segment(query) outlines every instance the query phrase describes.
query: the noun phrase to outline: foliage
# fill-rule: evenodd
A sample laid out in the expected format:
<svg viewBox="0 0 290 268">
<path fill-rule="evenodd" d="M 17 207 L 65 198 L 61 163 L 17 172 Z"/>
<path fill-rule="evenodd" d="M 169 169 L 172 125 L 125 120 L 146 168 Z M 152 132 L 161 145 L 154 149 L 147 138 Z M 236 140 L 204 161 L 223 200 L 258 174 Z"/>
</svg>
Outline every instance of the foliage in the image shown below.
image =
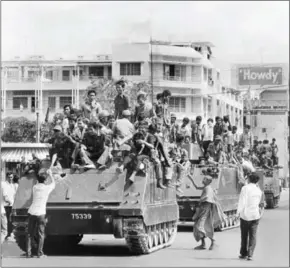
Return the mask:
<svg viewBox="0 0 290 268">
<path fill-rule="evenodd" d="M 36 123 L 35 121 L 31 121 L 24 117 L 13 118 L 9 117 L 3 120 L 5 125 L 5 129 L 3 131 L 1 138 L 4 142 L 35 142 L 36 140 Z"/>
<path fill-rule="evenodd" d="M 96 91 L 97 95 L 98 102 L 101 104 L 102 108 L 107 110 L 111 113 L 115 112 L 114 111 L 114 99 L 117 94 L 115 87 L 116 80 L 102 79 L 96 79 L 91 81 L 91 85 L 87 88 L 83 96 L 83 101 L 86 101 L 88 91 L 92 89 Z M 145 81 L 141 82 L 134 82 L 128 81 L 123 79 L 126 85 L 125 89 L 125 93 L 129 98 L 132 111 L 136 105 L 137 96 L 140 91 L 146 92 L 149 100 L 151 100 L 151 84 Z"/>
<path fill-rule="evenodd" d="M 36 121 L 31 121 L 23 117 L 15 118 L 8 117 L 4 121 L 5 125 L 5 129 L 1 139 L 5 142 L 36 142 Z M 115 80 L 103 79 L 97 79 L 91 81 L 91 85 L 87 88 L 81 100 L 82 103 L 86 100 L 88 91 L 92 89 L 96 91 L 97 95 L 98 102 L 101 104 L 102 108 L 107 110 L 113 114 L 114 112 L 114 99 L 117 94 L 115 87 Z M 141 82 L 137 83 L 124 80 L 126 84 L 125 93 L 129 98 L 131 106 L 132 112 L 136 105 L 137 96 L 140 91 L 147 93 L 148 98 L 151 102 L 151 86 L 149 82 Z M 52 121 L 42 123 L 40 127 L 40 141 L 44 143 L 44 140 L 52 135 L 54 126 L 61 123 L 64 117 L 63 113 L 58 113 L 53 116 Z"/>
</svg>

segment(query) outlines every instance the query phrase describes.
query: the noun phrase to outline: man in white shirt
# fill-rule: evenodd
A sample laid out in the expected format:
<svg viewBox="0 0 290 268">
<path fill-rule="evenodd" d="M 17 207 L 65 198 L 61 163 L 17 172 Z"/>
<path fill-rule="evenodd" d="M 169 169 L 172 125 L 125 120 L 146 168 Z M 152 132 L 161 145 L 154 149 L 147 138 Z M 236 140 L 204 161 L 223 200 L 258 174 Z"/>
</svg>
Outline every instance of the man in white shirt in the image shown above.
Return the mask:
<svg viewBox="0 0 290 268">
<path fill-rule="evenodd" d="M 250 125 L 246 125 L 244 129 L 244 131 L 240 138 L 240 141 L 244 143 L 244 147 L 246 150 L 250 150 L 252 148 L 253 144 L 253 136 L 251 132 L 250 131 L 250 127 L 251 129 Z"/>
<path fill-rule="evenodd" d="M 27 246 L 26 257 L 28 258 L 32 257 L 31 251 L 32 245 L 32 239 L 36 232 L 37 234 L 37 256 L 40 258 L 45 256 L 43 253 L 43 247 L 45 235 L 46 217 L 46 206 L 50 193 L 54 190 L 55 186 L 55 181 L 53 176 L 51 170 L 41 169 L 38 175 L 38 183 L 33 186 L 32 195 L 32 203 L 28 211 L 29 219 L 28 219 L 27 242 Z M 52 182 L 50 184 L 46 184 L 48 176 Z"/>
<path fill-rule="evenodd" d="M 6 175 L 6 180 L 2 182 L 3 198 L 3 203 L 5 210 L 6 215 L 8 224 L 8 231 L 6 239 L 7 240 L 11 241 L 14 240 L 13 233 L 13 226 L 11 221 L 10 220 L 10 215 L 12 211 L 12 207 L 14 202 L 15 196 L 17 189 L 17 184 L 14 184 L 13 182 L 14 174 L 9 172 Z"/>
<path fill-rule="evenodd" d="M 113 127 L 113 136 L 115 139 L 117 144 L 120 145 L 126 141 L 128 139 L 132 138 L 134 134 L 135 130 L 134 125 L 130 122 L 131 112 L 128 110 L 124 110 L 122 113 L 123 118 L 121 119 L 116 120 L 116 121 Z"/>
<path fill-rule="evenodd" d="M 214 133 L 213 130 L 213 119 L 211 118 L 210 117 L 207 121 L 207 125 L 204 125 L 201 132 L 201 138 L 204 151 L 204 155 L 206 155 L 208 147 L 211 142 L 213 142 Z"/>
<path fill-rule="evenodd" d="M 4 204 L 3 195 L 3 189 L 1 186 L 1 192 L 2 190 L 1 196 L 2 200 L 1 198 L 1 244 L 2 244 L 4 240 L 7 235 L 7 219 L 5 210 L 4 206 L 3 202 Z"/>
<path fill-rule="evenodd" d="M 243 187 L 240 194 L 237 212 L 237 216 L 240 216 L 241 241 L 240 255 L 239 258 L 243 259 L 247 258 L 248 260 L 252 259 L 253 254 L 256 244 L 256 235 L 260 217 L 261 217 L 261 212 L 260 207 L 262 204 L 262 192 L 258 185 L 259 177 L 256 173 L 252 173 L 249 177 L 248 184 Z"/>
</svg>

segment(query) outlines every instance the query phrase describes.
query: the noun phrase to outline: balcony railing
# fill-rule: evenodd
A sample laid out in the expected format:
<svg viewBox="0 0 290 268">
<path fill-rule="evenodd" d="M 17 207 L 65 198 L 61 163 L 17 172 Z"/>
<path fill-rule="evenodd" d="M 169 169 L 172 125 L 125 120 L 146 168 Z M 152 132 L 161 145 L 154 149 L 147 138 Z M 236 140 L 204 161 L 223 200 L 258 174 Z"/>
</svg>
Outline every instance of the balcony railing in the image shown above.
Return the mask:
<svg viewBox="0 0 290 268">
<path fill-rule="evenodd" d="M 8 77 L 6 80 L 7 83 L 30 83 L 34 82 L 35 83 L 38 79 L 38 77 Z M 54 79 L 44 77 L 43 80 L 44 83 L 64 83 L 71 82 L 73 81 L 73 77 L 58 78 L 59 79 L 53 78 Z M 105 76 L 94 76 L 82 75 L 78 77 L 80 81 L 91 81 L 101 79 L 111 79 L 112 77 L 111 75 Z"/>
<path fill-rule="evenodd" d="M 164 75 L 163 78 L 163 80 L 171 81 L 175 81 L 186 82 L 186 77 L 178 76 L 174 76 Z"/>
</svg>

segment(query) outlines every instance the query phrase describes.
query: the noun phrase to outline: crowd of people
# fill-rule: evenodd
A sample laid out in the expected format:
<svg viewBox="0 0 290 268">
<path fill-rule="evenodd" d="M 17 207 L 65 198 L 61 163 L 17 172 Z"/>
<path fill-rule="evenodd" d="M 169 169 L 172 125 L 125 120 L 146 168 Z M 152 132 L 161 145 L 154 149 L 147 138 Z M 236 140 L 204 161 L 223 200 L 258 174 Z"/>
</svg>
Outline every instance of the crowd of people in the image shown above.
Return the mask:
<svg viewBox="0 0 290 268">
<path fill-rule="evenodd" d="M 177 116 L 169 111 L 169 103 L 171 92 L 166 90 L 156 95 L 156 101 L 153 105 L 148 101 L 146 93 L 140 91 L 137 96 L 137 105 L 134 110 L 131 109 L 129 99 L 124 93 L 126 85 L 124 81 L 120 80 L 116 84 L 117 95 L 114 102 L 115 108 L 112 114 L 102 108 L 97 99 L 97 93 L 93 90 L 88 90 L 87 99 L 78 111 L 69 105 L 64 105 L 63 118 L 57 122 L 53 129 L 53 136 L 44 141 L 51 144 L 49 159 L 51 163 L 47 170 L 41 168 L 39 159 L 34 155 L 32 161 L 20 167 L 22 172 L 29 172 L 32 168 L 38 175 L 39 184 L 34 185 L 33 192 L 33 201 L 29 210 L 28 239 L 27 257 L 31 256 L 30 240 L 35 222 L 42 226 L 39 230 L 40 241 L 43 245 L 45 221 L 44 223 L 45 207 L 49 194 L 55 186 L 53 173 L 57 170 L 61 176 L 65 176 L 64 169 L 69 168 L 76 171 L 82 169 L 106 169 L 112 164 L 114 156 L 122 154 L 121 161 L 115 171 L 121 174 L 126 168 L 130 175 L 128 179 L 133 182 L 137 172 L 143 170 L 146 164 L 152 163 L 154 168 L 158 187 L 164 189 L 168 187 L 175 187 L 178 195 L 182 196 L 182 180 L 186 174 L 191 178 L 195 187 L 202 190 L 200 206 L 193 218 L 195 222 L 194 229 L 194 236 L 196 240 L 202 242 L 198 249 L 205 249 L 205 237 L 210 238 L 211 242 L 210 250 L 214 247 L 213 231 L 222 221 L 224 216 L 211 185 L 212 177 L 208 174 L 204 177 L 203 186 L 197 186 L 190 174 L 186 171 L 194 164 L 219 166 L 220 165 L 235 165 L 249 171 L 249 192 L 253 184 L 257 184 L 259 177 L 252 172 L 259 166 L 268 170 L 272 170 L 274 165 L 278 165 L 277 153 L 278 149 L 274 138 L 270 145 L 268 140 L 260 141 L 254 140 L 249 124 L 244 127 L 243 133 L 239 135 L 237 127 L 232 125 L 228 116 L 208 118 L 206 124 L 202 124 L 203 118 L 198 116 L 192 121 L 187 117 L 183 118 L 182 122 L 178 123 Z M 2 185 L 5 210 L 7 218 L 9 218 L 16 191 L 12 181 L 14 175 L 9 172 L 7 181 Z M 210 228 L 205 233 L 204 228 L 205 223 L 209 218 L 211 211 L 218 213 L 216 221 L 210 223 Z M 241 258 L 247 257 L 252 258 L 253 246 L 248 254 L 243 241 L 241 252 Z M 43 196 L 41 211 L 37 205 L 37 195 Z M 47 173 L 53 182 L 50 186 L 45 185 Z M 178 174 L 174 184 L 171 179 L 174 171 Z M 193 159 L 190 150 L 196 150 L 199 152 Z M 11 236 L 11 228 L 8 223 L 7 238 Z M 241 213 L 242 202 L 240 197 L 238 213 Z M 44 256 L 40 245 L 39 257 Z M 244 217 L 244 225 L 248 219 Z M 256 214 L 254 220 L 259 219 Z"/>
</svg>

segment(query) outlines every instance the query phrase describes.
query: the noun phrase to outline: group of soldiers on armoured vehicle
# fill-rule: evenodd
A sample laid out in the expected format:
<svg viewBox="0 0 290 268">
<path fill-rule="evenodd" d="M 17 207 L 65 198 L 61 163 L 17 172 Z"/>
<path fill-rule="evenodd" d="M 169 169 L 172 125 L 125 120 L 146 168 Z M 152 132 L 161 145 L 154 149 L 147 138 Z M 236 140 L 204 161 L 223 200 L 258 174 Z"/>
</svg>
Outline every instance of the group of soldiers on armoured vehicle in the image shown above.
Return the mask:
<svg viewBox="0 0 290 268">
<path fill-rule="evenodd" d="M 137 105 L 134 111 L 130 108 L 129 98 L 124 94 L 126 84 L 122 79 L 116 83 L 117 95 L 114 100 L 115 108 L 112 114 L 102 108 L 97 99 L 97 92 L 92 89 L 87 92 L 87 99 L 81 106 L 80 110 L 73 109 L 70 105 L 64 105 L 64 118 L 58 121 L 53 129 L 54 135 L 43 142 L 51 143 L 50 155 L 51 167 L 68 168 L 75 170 L 96 168 L 100 170 L 106 169 L 112 162 L 116 151 L 122 151 L 123 161 L 116 171 L 121 173 L 127 168 L 134 170 L 129 180 L 134 181 L 134 176 L 137 171 L 141 170 L 146 159 L 154 164 L 159 188 L 173 187 L 171 182 L 173 163 L 177 171 L 177 191 L 185 171 L 190 165 L 186 144 L 198 144 L 201 152 L 200 159 L 206 164 L 213 165 L 224 164 L 231 165 L 242 164 L 248 162 L 270 169 L 273 165 L 271 158 L 277 162 L 277 147 L 274 142 L 270 145 L 265 140 L 261 147 L 260 142 L 254 141 L 248 125 L 245 126 L 243 134 L 238 135 L 236 126 L 232 126 L 228 116 L 216 116 L 215 121 L 211 118 L 207 119 L 207 124 L 202 124 L 202 117 L 198 116 L 192 121 L 187 117 L 183 118 L 182 123 L 178 124 L 176 114 L 169 112 L 169 103 L 171 92 L 166 90 L 156 95 L 156 101 L 153 105 L 147 101 L 147 94 L 141 91 L 137 96 Z M 271 150 L 272 156 L 268 155 Z"/>
</svg>

